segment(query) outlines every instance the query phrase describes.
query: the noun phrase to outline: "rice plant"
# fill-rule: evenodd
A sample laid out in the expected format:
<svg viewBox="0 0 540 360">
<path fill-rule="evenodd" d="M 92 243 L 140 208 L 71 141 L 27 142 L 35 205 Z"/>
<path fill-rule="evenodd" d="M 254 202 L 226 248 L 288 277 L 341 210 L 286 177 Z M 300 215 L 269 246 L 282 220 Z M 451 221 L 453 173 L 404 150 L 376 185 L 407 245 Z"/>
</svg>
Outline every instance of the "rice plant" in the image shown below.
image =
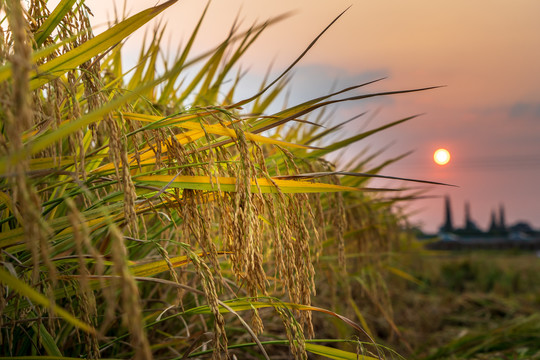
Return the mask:
<svg viewBox="0 0 540 360">
<path fill-rule="evenodd" d="M 136 67 L 125 70 L 121 46 L 126 37 L 177 2 L 170 0 L 122 20 L 95 37 L 89 22 L 90 12 L 83 1 L 63 0 L 51 10 L 46 0 L 31 0 L 26 8 L 17 0 L 5 0 L 1 3 L 0 63 L 0 208 L 1 354 L 6 357 L 47 358 L 183 359 L 191 357 L 234 358 L 270 358 L 270 354 L 303 359 L 310 353 L 336 359 L 381 358 L 392 351 L 376 346 L 367 329 L 349 318 L 313 304 L 318 281 L 340 284 L 346 271 L 361 272 L 382 260 L 364 255 L 390 251 L 399 241 L 399 219 L 390 211 L 393 201 L 378 201 L 370 194 L 392 189 L 370 189 L 365 182 L 387 164 L 365 171 L 362 159 L 340 170 L 323 157 L 383 129 L 405 122 L 409 117 L 330 144 L 324 141 L 340 129 L 340 125 L 323 127 L 324 115 L 307 121 L 308 114 L 322 114 L 328 105 L 425 89 L 357 94 L 371 83 L 361 84 L 268 114 L 269 106 L 286 86 L 290 70 L 328 28 L 324 29 L 289 68 L 273 80 L 263 82 L 258 93 L 239 101 L 235 93 L 242 75 L 234 72 L 238 61 L 265 28 L 280 19 L 272 19 L 242 31 L 235 27 L 212 52 L 191 55 L 204 14 L 174 61 L 167 61 L 161 44 L 162 28 L 157 29 L 151 42 L 142 46 Z M 354 339 L 319 339 L 313 325 L 313 312 L 329 323 L 335 320 L 354 332 Z M 346 263 L 349 251 L 363 255 L 352 265 Z M 353 292 L 345 283 L 346 298 L 352 302 Z"/>
</svg>

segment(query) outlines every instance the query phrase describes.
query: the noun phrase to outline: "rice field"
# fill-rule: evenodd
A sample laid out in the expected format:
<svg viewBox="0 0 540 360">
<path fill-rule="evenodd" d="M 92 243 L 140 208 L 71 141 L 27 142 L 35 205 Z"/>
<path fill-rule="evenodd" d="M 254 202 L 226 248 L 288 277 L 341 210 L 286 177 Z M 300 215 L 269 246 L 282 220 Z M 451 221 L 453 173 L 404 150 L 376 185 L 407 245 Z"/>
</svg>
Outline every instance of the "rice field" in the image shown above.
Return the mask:
<svg viewBox="0 0 540 360">
<path fill-rule="evenodd" d="M 0 285 L 0 359 L 182 359 L 193 358 L 236 359 L 324 358 L 337 359 L 395 359 L 416 353 L 417 342 L 402 326 L 396 309 L 407 299 L 397 296 L 390 275 L 422 287 L 427 281 L 395 260 L 404 251 L 418 250 L 414 236 L 407 230 L 406 220 L 395 208 L 396 202 L 414 199 L 419 194 L 407 190 L 408 184 L 428 181 L 391 177 L 404 183 L 399 189 L 370 188 L 369 179 L 383 176 L 384 167 L 400 158 L 381 161 L 379 166 L 367 167 L 375 155 L 359 153 L 354 162 L 338 167 L 324 158 L 373 134 L 412 119 L 406 116 L 354 135 L 339 132 L 347 121 L 362 121 L 362 114 L 350 119 L 333 120 L 328 106 L 345 102 L 424 91 L 432 88 L 370 92 L 369 87 L 374 81 L 322 94 L 318 98 L 272 111 L 270 105 L 286 89 L 291 70 L 333 23 L 321 31 L 290 66 L 275 78 L 261 79 L 260 90 L 247 98 L 238 98 L 236 91 L 243 78 L 237 67 L 242 55 L 268 26 L 280 26 L 278 17 L 243 30 L 234 28 L 215 49 L 203 54 L 194 51 L 203 13 L 188 42 L 180 48 L 174 61 L 164 60 L 163 28 L 154 29 L 152 41 L 142 44 L 136 67 L 124 69 L 123 40 L 176 2 L 171 0 L 111 24 L 109 29 L 94 37 L 85 1 L 63 0 L 53 7 L 46 0 L 0 1 Z"/>
<path fill-rule="evenodd" d="M 393 281 L 396 322 L 401 325 L 405 336 L 415 350 L 413 358 L 432 359 L 540 359 L 540 335 L 538 317 L 540 310 L 540 260 L 535 253 L 527 252 L 478 251 L 435 254 L 421 256 L 415 255 L 401 262 L 401 267 L 416 278 L 420 283 Z"/>
</svg>

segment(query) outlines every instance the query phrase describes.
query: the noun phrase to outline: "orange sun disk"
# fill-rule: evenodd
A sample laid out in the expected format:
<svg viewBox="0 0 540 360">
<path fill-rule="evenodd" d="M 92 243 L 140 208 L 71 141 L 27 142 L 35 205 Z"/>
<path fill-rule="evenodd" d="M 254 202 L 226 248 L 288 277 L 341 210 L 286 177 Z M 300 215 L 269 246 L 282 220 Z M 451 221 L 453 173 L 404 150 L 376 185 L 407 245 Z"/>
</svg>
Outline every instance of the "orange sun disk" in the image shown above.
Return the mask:
<svg viewBox="0 0 540 360">
<path fill-rule="evenodd" d="M 442 148 L 437 150 L 434 153 L 433 158 L 436 164 L 441 165 L 446 165 L 450 160 L 450 154 L 448 150 Z"/>
</svg>

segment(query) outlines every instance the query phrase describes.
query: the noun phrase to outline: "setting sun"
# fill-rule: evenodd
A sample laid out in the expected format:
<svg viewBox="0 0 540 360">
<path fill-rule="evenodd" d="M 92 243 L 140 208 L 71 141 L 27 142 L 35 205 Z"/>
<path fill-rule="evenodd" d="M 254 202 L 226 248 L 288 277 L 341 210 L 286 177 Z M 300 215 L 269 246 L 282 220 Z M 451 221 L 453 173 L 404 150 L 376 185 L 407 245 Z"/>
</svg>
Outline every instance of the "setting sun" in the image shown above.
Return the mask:
<svg viewBox="0 0 540 360">
<path fill-rule="evenodd" d="M 435 151 L 433 157 L 436 164 L 441 165 L 446 165 L 450 160 L 450 154 L 448 150 L 442 148 Z"/>
</svg>

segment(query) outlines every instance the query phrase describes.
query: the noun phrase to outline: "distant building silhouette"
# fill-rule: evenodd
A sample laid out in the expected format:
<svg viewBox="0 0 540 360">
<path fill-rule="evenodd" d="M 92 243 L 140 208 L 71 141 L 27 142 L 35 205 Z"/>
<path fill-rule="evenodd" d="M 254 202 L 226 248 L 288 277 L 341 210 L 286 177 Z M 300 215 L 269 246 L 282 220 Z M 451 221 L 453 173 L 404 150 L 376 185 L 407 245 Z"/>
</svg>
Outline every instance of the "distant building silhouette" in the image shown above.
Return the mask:
<svg viewBox="0 0 540 360">
<path fill-rule="evenodd" d="M 490 225 L 488 231 L 489 233 L 494 234 L 498 233 L 499 226 L 498 223 L 495 211 L 493 209 L 491 212 L 490 223 Z"/>
<path fill-rule="evenodd" d="M 506 224 L 505 215 L 505 211 L 504 206 L 500 203 L 498 211 L 498 218 L 496 210 L 492 210 L 490 224 L 489 228 L 488 233 L 495 235 L 506 235 L 508 232 Z"/>
<path fill-rule="evenodd" d="M 465 202 L 465 225 L 463 229 L 460 232 L 464 234 L 476 234 L 481 233 L 481 230 L 477 227 L 476 223 L 472 220 L 470 209 L 470 204 L 467 200 L 467 202 Z"/>
<path fill-rule="evenodd" d="M 467 200 L 465 203 L 465 229 L 472 227 L 472 223 L 470 211 L 470 204 Z"/>
<path fill-rule="evenodd" d="M 532 237 L 540 237 L 540 230 L 535 230 L 527 222 L 519 222 L 511 226 L 506 225 L 505 205 L 500 204 L 498 208 L 491 211 L 489 227 L 487 231 L 482 231 L 472 219 L 470 201 L 465 201 L 464 214 L 464 226 L 460 228 L 453 224 L 452 214 L 449 195 L 444 197 L 444 223 L 439 229 L 440 235 L 450 238 L 463 238 L 467 239 L 476 238 L 488 238 L 499 239 L 504 238 L 512 240 L 517 240 L 529 239 Z"/>
<path fill-rule="evenodd" d="M 476 250 L 474 249 L 497 250 L 516 249 L 530 251 L 537 251 L 540 255 L 540 229 L 535 229 L 525 222 L 518 222 L 514 224 L 507 225 L 506 222 L 504 205 L 500 204 L 497 208 L 491 210 L 491 214 L 489 227 L 487 231 L 480 230 L 472 219 L 470 202 L 465 202 L 464 222 L 463 227 L 455 227 L 452 219 L 452 215 L 449 196 L 445 196 L 444 201 L 444 223 L 440 226 L 438 235 L 439 241 L 433 242 L 426 244 L 427 249 L 440 250 Z M 426 238 L 431 239 L 433 234 L 421 234 Z"/>
<path fill-rule="evenodd" d="M 534 229 L 528 223 L 524 222 L 518 222 L 509 228 L 510 231 L 513 232 L 534 233 Z"/>
<path fill-rule="evenodd" d="M 505 212 L 504 205 L 502 204 L 500 204 L 499 211 L 499 232 L 504 233 L 508 232 L 507 231 L 507 229 L 505 219 Z"/>
<path fill-rule="evenodd" d="M 453 232 L 454 230 L 452 220 L 452 216 L 450 204 L 450 200 L 448 196 L 445 196 L 445 222 L 441 228 L 440 227 L 440 232 L 445 233 Z"/>
</svg>

